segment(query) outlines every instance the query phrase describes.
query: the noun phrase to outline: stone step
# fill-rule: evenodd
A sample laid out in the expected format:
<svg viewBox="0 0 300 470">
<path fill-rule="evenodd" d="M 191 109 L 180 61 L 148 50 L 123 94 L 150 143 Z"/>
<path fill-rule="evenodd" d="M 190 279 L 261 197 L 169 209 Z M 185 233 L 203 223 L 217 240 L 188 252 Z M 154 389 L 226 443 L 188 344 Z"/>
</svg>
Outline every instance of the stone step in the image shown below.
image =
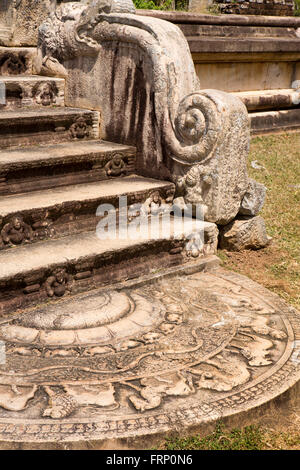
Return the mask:
<svg viewBox="0 0 300 470">
<path fill-rule="evenodd" d="M 249 111 L 275 108 L 276 109 L 282 109 L 299 106 L 300 102 L 300 90 L 296 90 L 292 88 L 288 89 L 284 89 L 262 90 L 250 91 L 236 92 L 230 93 L 241 99 Z"/>
<path fill-rule="evenodd" d="M 0 75 L 2 76 L 13 75 L 11 76 L 22 75 L 32 75 L 35 71 L 34 67 L 34 63 L 37 53 L 37 49 L 33 47 L 0 47 Z"/>
<path fill-rule="evenodd" d="M 136 148 L 109 142 L 91 140 L 87 141 L 70 142 L 13 149 L 8 149 L 0 151 L 0 194 L 13 194 L 70 185 L 75 184 L 86 183 L 128 175 L 135 173 L 136 165 Z"/>
<path fill-rule="evenodd" d="M 200 259 L 205 256 L 212 256 L 216 251 L 218 232 L 216 225 L 212 223 L 197 221 L 197 226 L 195 219 L 187 219 L 184 226 L 180 217 L 171 219 L 169 235 L 165 226 L 160 227 L 154 235 L 150 231 L 148 226 L 144 226 L 138 237 L 118 236 L 118 229 L 115 236 L 111 233 L 107 235 L 108 239 L 99 238 L 95 232 L 72 235 L 56 240 L 51 240 L 29 245 L 20 246 L 13 250 L 1 251 L 0 256 L 0 314 L 1 318 L 10 313 L 16 314 L 17 310 L 29 305 L 35 305 L 50 298 L 59 298 L 70 293 L 75 294 L 93 289 L 103 285 L 107 285 L 155 272 L 161 269 L 192 262 Z M 195 253 L 194 248 L 187 244 L 187 236 L 196 231 L 201 232 L 203 237 L 203 243 L 197 244 Z"/>
<path fill-rule="evenodd" d="M 117 210 L 119 207 L 119 196 L 126 196 L 127 200 L 123 204 L 131 205 L 135 203 L 142 203 L 154 193 L 159 193 L 162 201 L 167 202 L 172 199 L 174 192 L 174 187 L 173 183 L 155 180 L 138 176 L 126 176 L 103 181 L 74 185 L 22 194 L 3 196 L 0 201 L 0 249 L 5 250 L 16 245 L 24 243 L 32 243 L 49 238 L 55 238 L 85 231 L 95 230 L 96 226 L 100 219 L 95 215 L 99 204 L 112 204 Z M 21 218 L 21 222 L 23 229 L 22 235 L 17 234 L 15 238 L 16 231 L 11 227 L 17 216 Z"/>
<path fill-rule="evenodd" d="M 0 83 L 1 99 L 2 103 L 0 109 L 3 110 L 16 108 L 41 107 L 64 106 L 64 93 L 65 81 L 64 79 L 43 77 L 31 75 L 26 76 L 0 76 Z"/>
<path fill-rule="evenodd" d="M 63 107 L 59 108 L 43 108 L 38 110 L 4 111 L 0 115 L 0 148 L 4 148 L 33 145 L 41 143 L 51 143 L 67 141 L 72 141 L 74 142 L 99 138 L 99 112 L 81 109 Z"/>
<path fill-rule="evenodd" d="M 251 125 L 251 134 L 255 135 L 273 133 L 288 131 L 298 131 L 300 128 L 300 111 L 299 107 L 296 109 L 292 109 L 275 111 L 255 112 L 250 112 L 249 114 Z"/>
</svg>

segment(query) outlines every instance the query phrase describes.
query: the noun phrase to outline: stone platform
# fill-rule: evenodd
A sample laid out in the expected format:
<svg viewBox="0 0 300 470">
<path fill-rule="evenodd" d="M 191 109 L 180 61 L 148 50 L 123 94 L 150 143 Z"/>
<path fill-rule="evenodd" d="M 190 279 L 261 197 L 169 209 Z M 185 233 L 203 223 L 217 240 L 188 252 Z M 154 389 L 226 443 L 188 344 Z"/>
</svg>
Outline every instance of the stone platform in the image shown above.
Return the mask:
<svg viewBox="0 0 300 470">
<path fill-rule="evenodd" d="M 232 93 L 243 101 L 249 112 L 252 135 L 298 130 L 300 126 L 299 111 L 299 89 L 297 85 L 300 75 L 299 35 L 300 19 L 296 17 L 249 15 L 245 9 L 243 15 L 227 14 L 213 15 L 199 14 L 195 11 L 191 12 L 147 11 L 137 11 L 138 15 L 164 19 L 178 25 L 187 39 L 192 55 L 196 71 L 201 83 L 201 88 L 213 88 Z M 245 7 L 245 2 L 240 1 L 235 4 L 234 8 Z M 233 2 L 226 2 L 227 8 L 233 8 Z M 267 2 L 267 9 L 271 11 L 271 2 Z M 263 7 L 264 3 L 258 3 L 259 7 Z M 284 6 L 277 4 L 278 8 Z"/>
<path fill-rule="evenodd" d="M 220 268 L 216 260 L 208 264 L 204 260 L 179 268 L 173 268 L 157 274 L 79 295 L 49 302 L 23 311 L 16 317 L 1 321 L 0 338 L 3 342 L 2 357 L 6 354 L 6 362 L 0 366 L 0 430 L 1 448 L 52 448 L 69 443 L 75 448 L 81 448 L 91 441 L 99 448 L 147 448 L 162 436 L 184 434 L 202 429 L 220 418 L 247 416 L 259 411 L 297 383 L 300 373 L 297 345 L 300 339 L 299 314 L 278 297 L 247 278 Z"/>
</svg>

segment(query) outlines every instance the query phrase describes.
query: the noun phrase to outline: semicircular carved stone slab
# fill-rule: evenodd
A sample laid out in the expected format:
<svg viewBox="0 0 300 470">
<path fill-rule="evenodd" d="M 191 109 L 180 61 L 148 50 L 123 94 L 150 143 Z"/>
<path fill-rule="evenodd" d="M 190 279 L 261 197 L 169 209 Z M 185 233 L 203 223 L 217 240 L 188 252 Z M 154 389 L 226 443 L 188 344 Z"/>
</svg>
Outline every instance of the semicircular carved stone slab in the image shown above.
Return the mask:
<svg viewBox="0 0 300 470">
<path fill-rule="evenodd" d="M 104 139 L 137 146 L 137 169 L 140 174 L 174 181 L 177 185 L 178 196 L 183 197 L 186 203 L 199 204 L 205 206 L 205 220 L 226 225 L 237 215 L 249 184 L 246 169 L 246 161 L 249 148 L 249 121 L 246 108 L 238 98 L 220 91 L 212 90 L 201 90 L 187 42 L 178 26 L 156 18 L 137 16 L 132 13 L 121 13 L 110 0 L 93 1 L 90 6 L 80 3 L 63 5 L 40 27 L 39 44 L 39 68 L 41 73 L 66 77 L 66 103 L 70 106 L 90 108 L 101 111 L 101 131 Z M 198 174 L 195 186 L 192 190 L 187 182 L 191 171 Z M 190 197 L 191 190 L 195 194 Z"/>
<path fill-rule="evenodd" d="M 125 284 L 121 290 L 100 290 L 79 295 L 74 299 L 63 299 L 26 310 L 16 319 L 8 320 L 0 327 L 0 340 L 5 346 L 6 360 L 0 364 L 0 441 L 39 442 L 78 440 L 106 440 L 118 438 L 144 438 L 146 434 L 160 433 L 202 424 L 226 416 L 249 411 L 274 399 L 298 382 L 300 374 L 300 349 L 299 314 L 278 297 L 247 278 L 220 268 L 213 271 L 155 279 L 155 276 L 142 284 Z"/>
</svg>

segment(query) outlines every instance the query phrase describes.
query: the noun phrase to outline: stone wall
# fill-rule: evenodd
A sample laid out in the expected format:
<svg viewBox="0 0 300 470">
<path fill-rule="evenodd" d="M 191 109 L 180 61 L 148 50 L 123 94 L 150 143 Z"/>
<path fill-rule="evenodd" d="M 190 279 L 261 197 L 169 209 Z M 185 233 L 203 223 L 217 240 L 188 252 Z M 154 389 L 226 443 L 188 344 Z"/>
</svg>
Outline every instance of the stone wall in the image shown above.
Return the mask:
<svg viewBox="0 0 300 470">
<path fill-rule="evenodd" d="M 201 89 L 217 89 L 232 93 L 239 97 L 247 107 L 251 121 L 252 132 L 271 132 L 300 128 L 300 41 L 299 33 L 300 29 L 300 17 L 285 17 L 249 15 L 209 15 L 192 13 L 144 11 L 137 14 L 149 15 L 165 19 L 178 25 L 187 39 L 192 55 L 197 75 L 201 83 Z"/>
<path fill-rule="evenodd" d="M 137 11 L 138 15 L 149 15 L 165 19 L 178 25 L 184 34 L 188 41 L 197 73 L 202 88 L 212 88 L 230 92 L 245 92 L 253 90 L 268 90 L 291 89 L 293 81 L 300 80 L 300 18 L 294 17 L 274 17 L 234 15 L 209 15 L 177 12 Z"/>
<path fill-rule="evenodd" d="M 220 13 L 227 14 L 261 15 L 272 16 L 292 16 L 294 12 L 294 0 L 214 0 L 214 3 L 218 9 Z"/>
</svg>

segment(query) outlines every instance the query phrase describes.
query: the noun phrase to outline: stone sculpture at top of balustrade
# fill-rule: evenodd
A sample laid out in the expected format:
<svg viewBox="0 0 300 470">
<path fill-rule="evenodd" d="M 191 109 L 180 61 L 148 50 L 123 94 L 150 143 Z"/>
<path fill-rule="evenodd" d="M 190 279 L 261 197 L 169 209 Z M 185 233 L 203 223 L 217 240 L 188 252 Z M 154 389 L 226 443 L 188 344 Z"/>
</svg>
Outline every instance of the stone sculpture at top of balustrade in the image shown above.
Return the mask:
<svg viewBox="0 0 300 470">
<path fill-rule="evenodd" d="M 201 90 L 187 41 L 177 26 L 157 18 L 137 16 L 130 0 L 94 0 L 61 5 L 39 29 L 38 60 L 37 66 L 41 74 L 66 77 L 66 102 L 68 106 L 85 107 L 101 111 L 101 134 L 103 139 L 137 146 L 138 172 L 146 176 L 173 181 L 176 185 L 176 198 L 193 205 L 203 207 L 206 220 L 223 226 L 232 221 L 238 214 L 250 184 L 246 166 L 250 139 L 249 120 L 246 108 L 238 98 L 221 91 L 207 89 Z M 250 190 L 256 192 L 253 182 Z"/>
</svg>

